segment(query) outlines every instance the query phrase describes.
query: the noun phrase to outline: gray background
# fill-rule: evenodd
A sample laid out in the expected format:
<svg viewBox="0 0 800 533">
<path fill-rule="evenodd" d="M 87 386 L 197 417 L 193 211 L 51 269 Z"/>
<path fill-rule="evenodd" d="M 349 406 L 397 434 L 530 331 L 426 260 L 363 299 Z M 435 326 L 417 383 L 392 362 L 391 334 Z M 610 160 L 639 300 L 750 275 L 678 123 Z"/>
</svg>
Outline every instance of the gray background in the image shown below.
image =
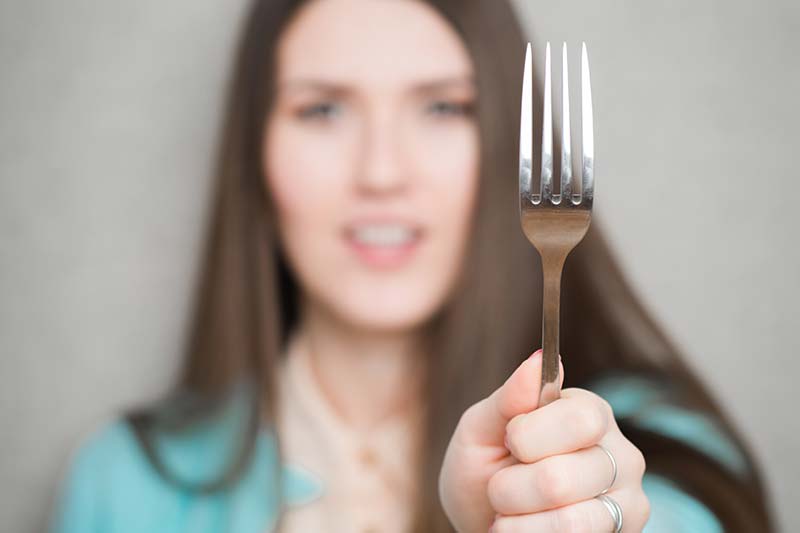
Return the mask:
<svg viewBox="0 0 800 533">
<path fill-rule="evenodd" d="M 0 430 L 0 521 L 3 531 L 34 532 L 43 528 L 66 459 L 83 434 L 121 408 L 164 391 L 176 369 L 209 194 L 209 177 L 230 50 L 245 1 L 3 0 L 0 4 Z M 800 9 L 795 1 L 534 1 L 516 2 L 540 54 L 544 39 L 570 42 L 575 59 L 580 41 L 588 42 L 592 66 L 598 179 L 595 223 L 604 225 L 634 286 L 742 428 L 763 465 L 784 530 L 799 530 L 800 429 L 792 392 L 800 368 L 797 311 L 799 258 L 794 234 L 800 218 L 793 199 L 800 195 L 797 165 L 800 77 L 797 56 Z"/>
</svg>

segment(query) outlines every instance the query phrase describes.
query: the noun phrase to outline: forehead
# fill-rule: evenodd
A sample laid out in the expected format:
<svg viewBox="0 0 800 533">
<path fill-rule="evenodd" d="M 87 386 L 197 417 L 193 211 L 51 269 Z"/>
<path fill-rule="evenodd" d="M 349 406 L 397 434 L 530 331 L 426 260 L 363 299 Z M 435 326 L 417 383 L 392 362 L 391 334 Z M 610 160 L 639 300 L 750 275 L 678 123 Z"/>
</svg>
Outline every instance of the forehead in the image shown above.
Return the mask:
<svg viewBox="0 0 800 533">
<path fill-rule="evenodd" d="M 429 5 L 417 0 L 310 0 L 296 15 L 284 32 L 279 43 L 277 76 L 280 82 L 311 78 L 333 80 L 359 86 L 386 90 L 430 80 L 454 77 L 470 77 L 473 73 L 471 60 L 460 37 L 445 18 Z"/>
</svg>

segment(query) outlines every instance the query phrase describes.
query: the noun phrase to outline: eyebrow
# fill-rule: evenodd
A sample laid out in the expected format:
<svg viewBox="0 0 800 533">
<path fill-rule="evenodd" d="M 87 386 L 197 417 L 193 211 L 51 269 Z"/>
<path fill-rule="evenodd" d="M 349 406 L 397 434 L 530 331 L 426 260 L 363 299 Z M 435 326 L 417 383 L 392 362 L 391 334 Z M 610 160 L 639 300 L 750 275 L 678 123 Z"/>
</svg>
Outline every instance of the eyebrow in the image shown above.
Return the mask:
<svg viewBox="0 0 800 533">
<path fill-rule="evenodd" d="M 307 78 L 305 79 L 301 78 L 284 82 L 279 85 L 279 90 L 290 90 L 309 89 L 338 94 L 344 94 L 354 91 L 354 87 L 344 83 L 330 80 Z M 474 76 L 469 75 L 467 76 L 452 76 L 418 82 L 411 87 L 412 92 L 422 93 L 431 92 L 451 86 L 461 86 L 465 85 L 471 88 L 475 88 L 475 80 Z"/>
</svg>

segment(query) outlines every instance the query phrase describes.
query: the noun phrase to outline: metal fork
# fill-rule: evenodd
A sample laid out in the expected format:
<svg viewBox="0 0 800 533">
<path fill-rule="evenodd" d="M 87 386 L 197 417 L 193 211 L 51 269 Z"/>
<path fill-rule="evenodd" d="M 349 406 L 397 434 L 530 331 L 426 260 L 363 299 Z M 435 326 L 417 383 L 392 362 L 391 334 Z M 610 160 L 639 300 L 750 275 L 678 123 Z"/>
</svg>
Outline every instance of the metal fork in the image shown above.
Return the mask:
<svg viewBox="0 0 800 533">
<path fill-rule="evenodd" d="M 527 44 L 524 68 L 520 123 L 519 195 L 520 220 L 523 232 L 541 255 L 543 275 L 543 321 L 542 325 L 543 357 L 539 406 L 546 405 L 559 397 L 559 328 L 561 276 L 566 257 L 584 237 L 590 225 L 594 186 L 593 169 L 594 165 L 593 122 L 588 58 L 585 43 L 582 44 L 581 73 L 582 186 L 580 192 L 574 192 L 571 185 L 572 170 L 569 105 L 569 90 L 566 42 L 562 48 L 562 100 L 561 187 L 553 191 L 553 157 L 550 46 L 548 41 L 545 56 L 545 78 L 542 133 L 541 181 L 540 188 L 534 192 L 532 181 L 532 98 L 531 43 Z"/>
</svg>

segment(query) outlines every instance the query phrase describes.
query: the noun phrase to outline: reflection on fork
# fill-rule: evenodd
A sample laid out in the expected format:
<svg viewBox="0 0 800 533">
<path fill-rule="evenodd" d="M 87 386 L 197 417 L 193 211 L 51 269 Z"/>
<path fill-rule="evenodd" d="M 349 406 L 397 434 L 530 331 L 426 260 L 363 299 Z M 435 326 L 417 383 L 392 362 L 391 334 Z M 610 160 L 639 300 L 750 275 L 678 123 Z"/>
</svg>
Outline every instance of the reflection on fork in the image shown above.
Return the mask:
<svg viewBox="0 0 800 533">
<path fill-rule="evenodd" d="M 550 61 L 550 46 L 547 42 L 545 57 L 545 79 L 542 127 L 541 182 L 535 190 L 532 181 L 532 135 L 533 121 L 531 47 L 529 42 L 526 48 L 521 105 L 520 128 L 519 189 L 519 214 L 523 232 L 541 255 L 543 276 L 543 321 L 542 325 L 543 353 L 541 387 L 539 406 L 546 405 L 559 397 L 559 325 L 561 276 L 566 257 L 584 237 L 590 225 L 594 186 L 593 169 L 594 165 L 593 124 L 589 69 L 586 45 L 582 44 L 581 67 L 581 138 L 582 162 L 580 191 L 573 191 L 569 104 L 569 86 L 566 42 L 562 48 L 562 127 L 560 187 L 553 189 L 553 136 Z"/>
</svg>

